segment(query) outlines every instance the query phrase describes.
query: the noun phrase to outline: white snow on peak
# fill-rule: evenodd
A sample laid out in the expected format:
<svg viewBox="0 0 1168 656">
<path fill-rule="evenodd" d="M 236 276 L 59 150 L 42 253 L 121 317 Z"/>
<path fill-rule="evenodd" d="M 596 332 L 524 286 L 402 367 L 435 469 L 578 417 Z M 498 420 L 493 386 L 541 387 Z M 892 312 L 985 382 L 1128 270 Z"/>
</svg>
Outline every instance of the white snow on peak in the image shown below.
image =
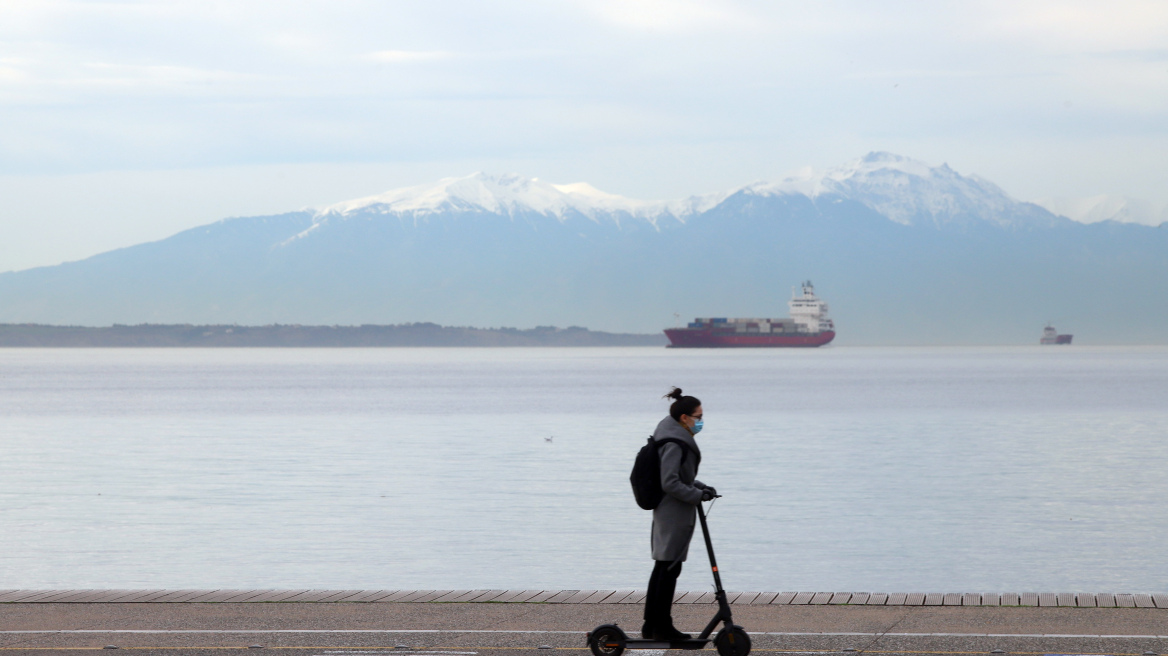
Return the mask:
<svg viewBox="0 0 1168 656">
<path fill-rule="evenodd" d="M 887 152 L 873 152 L 842 165 L 818 172 L 808 167 L 778 182 L 759 182 L 723 192 L 670 201 L 638 200 L 604 192 L 586 183 L 554 184 L 514 174 L 495 175 L 479 172 L 465 177 L 446 178 L 436 183 L 392 190 L 378 195 L 343 202 L 317 210 L 313 226 L 301 236 L 335 220 L 357 215 L 393 215 L 416 223 L 441 214 L 487 213 L 512 217 L 538 215 L 561 221 L 581 216 L 593 221 L 617 224 L 630 220 L 644 220 L 656 226 L 664 216 L 683 221 L 714 208 L 732 196 L 740 194 L 761 196 L 802 195 L 813 199 L 826 196 L 858 202 L 892 221 L 905 225 L 937 227 L 988 224 L 1011 229 L 1052 225 L 1062 220 L 1038 205 L 1017 201 L 991 182 L 974 175 L 962 176 L 945 164 L 934 165 Z M 1103 212 L 1103 218 L 1117 218 L 1117 211 L 1098 209 L 1107 203 L 1087 204 L 1089 211 L 1054 210 L 1077 220 Z M 1168 210 L 1157 208 L 1161 220 L 1168 219 Z M 1124 210 L 1135 217 L 1131 201 Z"/>
<path fill-rule="evenodd" d="M 872 152 L 860 158 L 819 173 L 808 168 L 777 183 L 760 183 L 746 187 L 743 191 L 760 195 L 802 194 L 813 198 L 827 194 L 835 194 L 860 202 L 895 222 L 907 225 L 941 225 L 957 223 L 988 222 L 1003 226 L 1011 226 L 1041 218 L 1042 211 L 1023 205 L 992 183 L 976 176 L 962 176 L 945 164 L 935 166 L 903 156 L 885 152 Z"/>
<path fill-rule="evenodd" d="M 620 214 L 652 220 L 668 211 L 665 203 L 637 200 L 603 192 L 584 182 L 558 185 L 514 174 L 494 175 L 479 172 L 465 177 L 443 179 L 432 185 L 422 185 L 392 190 L 378 195 L 342 202 L 317 211 L 317 219 L 332 216 L 346 216 L 361 212 L 422 216 L 447 212 L 478 211 L 508 215 L 532 212 L 562 219 L 575 213 L 594 219 Z"/>
<path fill-rule="evenodd" d="M 1149 201 L 1121 196 L 1100 195 L 1084 198 L 1074 198 L 1060 197 L 1039 199 L 1034 202 L 1052 212 L 1082 223 L 1093 223 L 1110 220 L 1125 223 L 1134 223 L 1153 226 L 1157 226 L 1168 221 L 1168 204 L 1157 204 Z"/>
</svg>

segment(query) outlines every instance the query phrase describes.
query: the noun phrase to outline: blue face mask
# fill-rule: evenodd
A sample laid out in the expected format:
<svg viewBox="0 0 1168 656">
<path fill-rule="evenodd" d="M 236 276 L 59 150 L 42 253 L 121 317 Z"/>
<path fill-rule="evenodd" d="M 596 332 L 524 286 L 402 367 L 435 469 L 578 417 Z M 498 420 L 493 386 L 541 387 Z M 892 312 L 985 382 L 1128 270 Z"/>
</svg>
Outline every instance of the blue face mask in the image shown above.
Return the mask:
<svg viewBox="0 0 1168 656">
<path fill-rule="evenodd" d="M 701 431 L 704 425 L 704 421 L 699 419 L 695 423 L 692 429 L 692 431 L 695 435 Z"/>
</svg>

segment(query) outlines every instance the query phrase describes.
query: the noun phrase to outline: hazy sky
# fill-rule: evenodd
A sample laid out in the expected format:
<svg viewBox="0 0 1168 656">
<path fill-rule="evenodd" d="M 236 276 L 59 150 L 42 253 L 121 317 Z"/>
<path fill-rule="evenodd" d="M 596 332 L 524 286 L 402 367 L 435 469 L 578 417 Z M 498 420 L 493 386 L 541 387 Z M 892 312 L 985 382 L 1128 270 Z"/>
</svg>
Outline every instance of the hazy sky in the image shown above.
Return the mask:
<svg viewBox="0 0 1168 656">
<path fill-rule="evenodd" d="M 150 239 L 227 216 L 289 211 L 480 170 L 519 173 L 556 182 L 587 181 L 606 191 L 642 198 L 674 198 L 780 177 L 799 167 L 836 165 L 872 150 L 888 150 L 989 178 L 1020 199 L 1115 194 L 1168 203 L 1168 1 L 848 1 L 560 0 L 537 2 L 479 0 L 202 1 L 198 2 L 3 0 L 0 9 L 0 271 L 55 263 Z"/>
</svg>

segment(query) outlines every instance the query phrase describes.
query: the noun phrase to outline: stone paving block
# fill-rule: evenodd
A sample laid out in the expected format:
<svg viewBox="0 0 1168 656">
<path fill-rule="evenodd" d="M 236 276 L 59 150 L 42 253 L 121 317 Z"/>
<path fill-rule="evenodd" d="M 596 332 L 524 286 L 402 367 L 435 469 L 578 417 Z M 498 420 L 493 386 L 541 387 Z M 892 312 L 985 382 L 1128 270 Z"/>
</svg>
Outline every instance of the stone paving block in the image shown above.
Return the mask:
<svg viewBox="0 0 1168 656">
<path fill-rule="evenodd" d="M 1152 595 L 1153 600 L 1157 608 L 1168 608 L 1168 594 L 1161 593 L 1157 593 Z"/>
<path fill-rule="evenodd" d="M 942 593 L 926 593 L 923 603 L 924 606 L 938 606 L 942 605 L 944 596 Z"/>
<path fill-rule="evenodd" d="M 626 599 L 636 594 L 637 590 L 627 589 L 618 590 L 603 602 L 607 604 L 609 603 L 614 604 L 624 603 Z"/>
<path fill-rule="evenodd" d="M 799 592 L 793 597 L 790 604 L 795 605 L 804 605 L 809 604 L 815 595 L 815 593 L 805 592 Z"/>
<path fill-rule="evenodd" d="M 70 589 L 66 590 L 51 590 L 35 598 L 37 603 L 56 603 L 57 600 L 63 597 L 71 596 L 77 592 L 77 590 Z"/>
<path fill-rule="evenodd" d="M 267 596 L 265 597 L 265 601 L 272 602 L 280 602 L 293 601 L 298 597 L 313 592 L 311 589 L 293 589 L 282 591 L 278 594 Z M 408 593 L 413 591 L 404 591 Z"/>
<path fill-rule="evenodd" d="M 889 595 L 886 593 L 871 593 L 865 603 L 867 605 L 885 605 L 889 599 Z"/>
<path fill-rule="evenodd" d="M 263 593 L 263 590 L 253 589 L 251 590 L 242 590 L 227 598 L 222 600 L 225 603 L 238 603 L 245 602 L 246 600 L 259 595 Z"/>
<path fill-rule="evenodd" d="M 392 603 L 400 600 L 410 594 L 414 593 L 414 590 L 385 590 L 387 594 L 375 600 L 379 603 Z"/>
<path fill-rule="evenodd" d="M 1039 597 L 1038 593 L 1021 593 L 1018 606 L 1039 606 Z"/>
<path fill-rule="evenodd" d="M 782 592 L 778 593 L 762 593 L 750 603 L 755 604 L 788 605 L 792 603 L 797 593 L 793 592 Z M 770 597 L 768 601 L 760 601 L 766 597 Z"/>
<path fill-rule="evenodd" d="M 394 601 L 406 603 L 414 603 L 426 596 L 431 595 L 438 591 L 430 590 L 416 590 Z"/>
<path fill-rule="evenodd" d="M 699 604 L 708 604 L 716 602 L 716 592 L 713 591 L 709 591 L 704 593 L 696 600 L 692 603 Z"/>
<path fill-rule="evenodd" d="M 899 606 L 908 605 L 907 601 L 909 594 L 907 593 L 890 593 L 885 605 L 894 606 Z M 923 603 L 923 595 L 920 596 Z"/>
<path fill-rule="evenodd" d="M 703 593 L 702 591 L 688 591 L 675 598 L 675 603 L 684 604 L 691 604 L 701 597 Z"/>
<path fill-rule="evenodd" d="M 1136 607 L 1143 608 L 1155 608 L 1154 602 L 1150 594 L 1135 594 L 1133 595 Z"/>
<path fill-rule="evenodd" d="M 553 604 L 565 603 L 570 599 L 577 595 L 582 591 L 578 590 L 561 590 L 556 594 L 547 599 L 545 603 L 555 603 Z M 595 589 L 588 591 L 584 591 L 589 594 L 596 593 Z"/>
<path fill-rule="evenodd" d="M 209 592 L 208 590 L 181 589 L 179 590 L 171 590 L 161 595 L 151 599 L 150 603 L 178 603 L 189 597 Z M 87 595 L 83 597 L 76 598 L 77 603 L 86 603 L 97 597 L 96 590 L 95 593 Z"/>
<path fill-rule="evenodd" d="M 738 592 L 733 592 L 727 591 L 726 596 L 728 604 L 734 604 L 740 596 L 746 593 Z"/>
<path fill-rule="evenodd" d="M 363 596 L 369 592 L 366 590 L 345 590 L 336 596 L 325 599 L 329 603 L 352 603 L 358 598 Z"/>
<path fill-rule="evenodd" d="M 63 603 L 68 599 L 83 594 L 88 591 L 71 589 L 69 590 L 59 590 L 54 593 L 47 596 L 43 596 L 38 599 L 38 603 Z"/>
<path fill-rule="evenodd" d="M 93 603 L 111 603 L 127 596 L 136 594 L 140 592 L 139 590 L 123 589 L 110 589 L 103 591 L 93 598 Z"/>
<path fill-rule="evenodd" d="M 225 589 L 223 590 L 218 590 L 190 599 L 190 603 L 217 603 L 236 595 L 241 591 L 233 589 Z"/>
<path fill-rule="evenodd" d="M 1096 593 L 1095 597 L 1097 606 L 1105 608 L 1112 608 L 1116 607 L 1116 602 L 1115 595 L 1111 593 Z"/>
<path fill-rule="evenodd" d="M 854 593 L 848 593 L 836 592 L 838 593 L 833 593 L 826 603 L 833 605 L 843 605 L 848 604 Z"/>
<path fill-rule="evenodd" d="M 639 604 L 643 603 L 646 595 L 646 591 L 639 590 L 621 600 L 619 603 L 624 604 Z"/>
<path fill-rule="evenodd" d="M 582 599 L 579 603 L 588 604 L 609 603 L 606 601 L 618 593 L 614 590 L 601 590 L 594 593 L 586 598 Z"/>
<path fill-rule="evenodd" d="M 1001 603 L 1001 596 L 997 593 L 982 593 L 980 605 L 987 606 L 999 606 Z"/>
<path fill-rule="evenodd" d="M 565 598 L 558 603 L 564 603 L 573 604 L 578 603 L 587 598 L 590 597 L 598 592 L 597 590 L 581 590 Z"/>
<path fill-rule="evenodd" d="M 1072 607 L 1076 606 L 1075 595 L 1074 593 L 1058 593 L 1055 595 L 1057 606 L 1063 607 Z"/>
<path fill-rule="evenodd" d="M 485 601 L 487 597 L 496 597 L 502 591 L 496 591 L 484 589 L 478 589 L 458 599 L 458 602 L 463 603 L 477 603 Z"/>
<path fill-rule="evenodd" d="M 854 605 L 862 605 L 866 604 L 869 597 L 870 597 L 870 593 L 863 592 L 865 593 L 853 593 L 851 599 L 846 603 Z"/>
<path fill-rule="evenodd" d="M 1116 594 L 1115 597 L 1117 607 L 1130 608 L 1135 607 L 1134 595 L 1125 593 L 1121 594 Z"/>
<path fill-rule="evenodd" d="M 477 589 L 464 592 L 464 593 L 455 597 L 448 601 L 455 603 L 465 603 L 473 601 L 487 592 L 485 589 Z"/>
<path fill-rule="evenodd" d="M 357 603 L 372 603 L 395 592 L 391 590 L 366 590 L 349 598 L 345 601 Z M 254 601 L 259 601 L 263 599 L 262 596 Z"/>
<path fill-rule="evenodd" d="M 84 590 L 74 590 L 55 599 L 54 603 L 84 603 L 85 600 L 96 596 L 100 591 L 95 589 L 86 589 Z"/>
<path fill-rule="evenodd" d="M 415 598 L 411 600 L 411 603 L 427 603 L 442 597 L 454 591 L 452 590 L 434 590 Z"/>
<path fill-rule="evenodd" d="M 1077 593 L 1075 596 L 1075 603 L 1076 607 L 1096 607 L 1096 601 L 1094 593 Z"/>
<path fill-rule="evenodd" d="M 1000 594 L 1000 606 L 1020 606 L 1020 595 L 1017 593 L 1008 592 Z"/>
<path fill-rule="evenodd" d="M 961 601 L 960 605 L 965 606 L 978 606 L 982 605 L 982 595 L 975 593 L 966 593 L 961 596 Z"/>
<path fill-rule="evenodd" d="M 453 602 L 473 592 L 474 591 L 462 589 L 456 590 L 449 591 L 442 595 L 431 600 L 430 601 L 438 603 Z"/>
<path fill-rule="evenodd" d="M 18 589 L 14 589 L 10 590 L 6 590 L 0 593 L 0 603 L 6 603 L 17 600 L 24 597 L 30 596 L 39 591 Z"/>
<path fill-rule="evenodd" d="M 283 591 L 276 589 L 263 589 L 248 597 L 245 601 L 248 603 L 256 603 L 269 602 L 280 596 Z M 156 602 L 161 601 L 165 601 L 171 596 L 168 595 L 155 600 Z"/>
<path fill-rule="evenodd" d="M 29 592 L 12 601 L 18 601 L 21 603 L 38 603 L 43 599 L 57 595 L 60 593 L 55 590 L 37 590 L 33 591 L 26 591 Z"/>
<path fill-rule="evenodd" d="M 1053 593 L 1039 593 L 1038 598 L 1040 607 L 1052 607 L 1057 606 L 1057 595 Z"/>
<path fill-rule="evenodd" d="M 312 602 L 317 603 L 331 603 L 339 601 L 361 592 L 357 590 L 328 590 L 328 594 L 312 599 Z M 299 597 L 296 601 L 300 601 Z"/>
<path fill-rule="evenodd" d="M 834 593 L 828 592 L 816 592 L 809 603 L 812 605 L 824 605 L 829 602 Z"/>
<path fill-rule="evenodd" d="M 511 601 L 518 603 L 526 603 L 543 594 L 542 589 L 524 589 L 523 594 L 521 594 Z"/>
<path fill-rule="evenodd" d="M 564 591 L 552 590 L 545 590 L 526 600 L 526 603 L 542 603 L 563 592 Z"/>
<path fill-rule="evenodd" d="M 921 606 L 925 604 L 926 597 L 926 593 L 908 593 L 904 602 L 903 605 L 912 606 Z"/>
<path fill-rule="evenodd" d="M 942 605 L 947 606 L 958 606 L 962 605 L 963 597 L 961 594 L 953 593 L 947 593 L 942 596 Z"/>
<path fill-rule="evenodd" d="M 165 594 L 165 591 L 153 591 L 153 589 L 128 589 L 120 594 L 109 599 L 103 599 L 102 603 L 130 603 L 140 601 L 155 596 L 159 596 L 154 592 L 161 592 Z"/>
</svg>

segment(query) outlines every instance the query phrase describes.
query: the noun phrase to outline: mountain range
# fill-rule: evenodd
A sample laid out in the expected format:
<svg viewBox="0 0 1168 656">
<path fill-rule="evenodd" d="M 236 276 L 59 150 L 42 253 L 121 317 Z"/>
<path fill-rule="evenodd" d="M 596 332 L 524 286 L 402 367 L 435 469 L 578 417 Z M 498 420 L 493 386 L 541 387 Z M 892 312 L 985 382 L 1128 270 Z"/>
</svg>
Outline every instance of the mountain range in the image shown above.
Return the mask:
<svg viewBox="0 0 1168 656">
<path fill-rule="evenodd" d="M 1156 227 L 1107 221 L 1083 224 L 1013 198 L 988 180 L 878 151 L 827 171 L 672 201 L 642 201 L 605 193 L 585 183 L 559 185 L 517 175 L 474 175 L 280 215 L 225 219 L 157 241 L 103 253 L 77 262 L 0 274 L 0 322 L 98 325 L 143 323 L 242 324 L 398 324 L 422 321 L 461 326 L 577 325 L 614 332 L 652 332 L 695 316 L 787 316 L 788 289 L 808 278 L 831 305 L 841 344 L 1035 344 L 1046 321 L 1076 335 L 1076 343 L 1165 343 L 1168 332 L 1168 223 Z"/>
</svg>

